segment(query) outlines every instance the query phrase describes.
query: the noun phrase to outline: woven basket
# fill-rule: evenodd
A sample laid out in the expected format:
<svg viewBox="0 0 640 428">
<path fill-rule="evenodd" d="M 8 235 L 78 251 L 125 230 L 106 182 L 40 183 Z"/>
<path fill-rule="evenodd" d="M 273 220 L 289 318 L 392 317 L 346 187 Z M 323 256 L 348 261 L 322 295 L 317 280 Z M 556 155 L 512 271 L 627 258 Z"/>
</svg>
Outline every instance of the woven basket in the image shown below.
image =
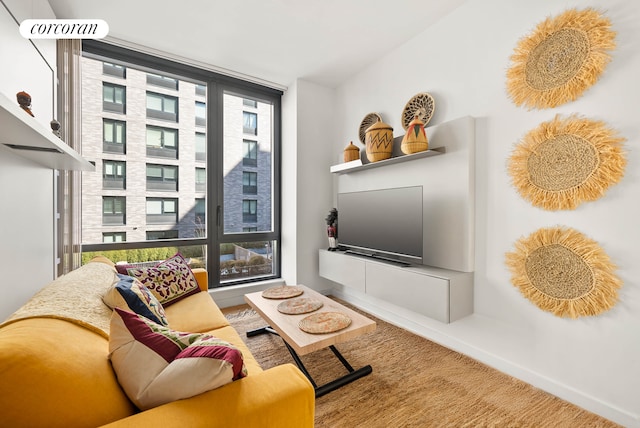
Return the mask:
<svg viewBox="0 0 640 428">
<path fill-rule="evenodd" d="M 386 159 L 391 158 L 393 149 L 393 128 L 379 119 L 375 124 L 371 125 L 366 131 L 365 141 L 367 158 L 370 162 L 374 162 Z"/>
<path fill-rule="evenodd" d="M 406 154 L 412 154 L 428 150 L 428 139 L 426 135 L 423 122 L 416 115 L 410 123 L 406 133 L 401 144 L 401 151 Z"/>
<path fill-rule="evenodd" d="M 348 162 L 360 159 L 360 149 L 351 142 L 350 143 L 343 151 L 343 156 L 344 162 Z"/>
</svg>

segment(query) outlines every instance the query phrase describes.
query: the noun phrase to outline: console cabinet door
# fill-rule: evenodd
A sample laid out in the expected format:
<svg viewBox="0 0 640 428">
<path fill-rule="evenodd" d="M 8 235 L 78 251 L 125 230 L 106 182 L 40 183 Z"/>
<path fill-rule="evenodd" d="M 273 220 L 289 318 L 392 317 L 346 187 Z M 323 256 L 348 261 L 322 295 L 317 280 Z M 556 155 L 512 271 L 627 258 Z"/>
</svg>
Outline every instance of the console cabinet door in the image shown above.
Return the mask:
<svg viewBox="0 0 640 428">
<path fill-rule="evenodd" d="M 319 268 L 320 276 L 343 285 L 365 293 L 365 261 L 358 258 L 346 256 L 340 253 L 325 251 L 321 250 L 319 253 Z"/>
<path fill-rule="evenodd" d="M 396 305 L 445 323 L 450 323 L 449 280 L 435 277 L 418 272 L 414 269 L 388 266 L 378 263 L 366 263 L 366 294 L 370 295 Z"/>
</svg>

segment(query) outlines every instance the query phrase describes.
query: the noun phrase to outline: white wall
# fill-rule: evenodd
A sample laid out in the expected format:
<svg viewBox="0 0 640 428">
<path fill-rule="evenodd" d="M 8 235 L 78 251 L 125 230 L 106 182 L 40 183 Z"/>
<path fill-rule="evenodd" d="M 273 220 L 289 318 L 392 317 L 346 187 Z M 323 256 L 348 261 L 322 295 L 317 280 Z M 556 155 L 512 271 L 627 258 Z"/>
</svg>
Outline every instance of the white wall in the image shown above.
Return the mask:
<svg viewBox="0 0 640 428">
<path fill-rule="evenodd" d="M 636 286 L 640 277 L 640 230 L 635 219 L 640 218 L 639 189 L 640 152 L 636 149 L 640 127 L 637 108 L 640 91 L 636 76 L 640 73 L 639 39 L 640 3 L 626 0 L 576 1 L 552 0 L 529 1 L 497 0 L 470 0 L 412 40 L 384 56 L 338 88 L 334 105 L 336 119 L 333 139 L 334 163 L 349 140 L 357 141 L 360 121 L 368 112 L 377 111 L 394 129 L 394 136 L 403 135 L 399 117 L 406 101 L 417 92 L 427 91 L 435 97 L 435 112 L 431 125 L 468 115 L 476 117 L 476 239 L 475 312 L 473 316 L 447 326 L 403 314 L 380 310 L 382 315 L 434 340 L 461 351 L 581 406 L 627 426 L 640 427 L 640 401 L 636 398 L 640 385 L 640 288 Z M 557 114 L 578 113 L 596 120 L 603 120 L 625 137 L 628 164 L 623 181 L 610 189 L 601 200 L 584 204 L 574 211 L 549 212 L 533 207 L 513 190 L 506 169 L 507 161 L 516 143 L 528 131 Z M 602 78 L 576 101 L 554 109 L 531 111 L 512 105 L 505 92 L 505 74 L 516 42 L 547 17 L 557 15 L 568 8 L 590 6 L 604 10 L 617 32 L 617 48 Z M 557 225 L 571 226 L 597 241 L 619 267 L 617 273 L 624 282 L 619 302 L 613 309 L 599 316 L 574 320 L 562 319 L 541 310 L 524 298 L 512 284 L 503 258 L 516 240 L 540 228 Z"/>
<path fill-rule="evenodd" d="M 283 205 L 282 212 L 283 278 L 287 284 L 303 284 L 320 291 L 331 289 L 331 283 L 319 276 L 317 249 L 328 247 L 325 218 L 332 207 L 333 189 L 331 180 L 327 178 L 329 164 L 333 161 L 332 141 L 326 137 L 332 132 L 334 125 L 334 91 L 310 82 L 299 80 L 289 87 L 283 98 L 283 136 L 282 189 Z"/>
<path fill-rule="evenodd" d="M 26 302 L 30 296 L 53 279 L 55 273 L 54 240 L 54 172 L 20 157 L 7 150 L 0 151 L 0 240 L 0 271 L 15 273 L 11 275 L 5 275 L 0 283 L 0 322 Z M 10 99 L 15 100 L 15 94 L 22 90 L 29 92 L 33 100 L 33 109 L 36 119 L 47 126 L 53 115 L 53 85 L 51 69 L 30 43 L 19 36 L 18 27 L 4 7 L 0 5 L 0 61 L 3 65 L 0 69 L 0 91 Z M 25 3 L 17 0 L 4 1 L 19 21 L 33 16 L 50 18 L 54 17 L 47 1 L 34 1 L 25 9 Z M 55 71 L 55 41 L 38 45 L 40 50 Z"/>
</svg>

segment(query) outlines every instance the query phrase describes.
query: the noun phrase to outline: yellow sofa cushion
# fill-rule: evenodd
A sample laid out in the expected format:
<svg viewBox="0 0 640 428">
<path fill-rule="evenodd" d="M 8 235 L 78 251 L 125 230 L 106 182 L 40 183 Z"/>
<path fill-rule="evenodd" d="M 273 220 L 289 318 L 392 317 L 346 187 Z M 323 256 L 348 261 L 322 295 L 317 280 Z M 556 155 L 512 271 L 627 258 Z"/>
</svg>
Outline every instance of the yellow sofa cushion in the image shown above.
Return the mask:
<svg viewBox="0 0 640 428">
<path fill-rule="evenodd" d="M 65 428 L 97 426 L 129 416 L 137 411 L 120 388 L 108 358 L 108 342 L 104 337 L 81 326 L 63 320 L 48 318 L 32 318 L 9 324 L 0 328 L 0 394 L 1 400 L 0 427 L 32 427 Z"/>
<path fill-rule="evenodd" d="M 199 292 L 170 306 L 164 308 L 168 323 L 170 328 L 181 331 L 198 332 L 205 332 L 229 325 L 228 321 L 224 315 L 207 292 Z"/>
<path fill-rule="evenodd" d="M 175 401 L 126 418 L 108 425 L 103 428 L 135 428 L 160 426 L 164 428 L 227 428 L 231 427 L 310 428 L 314 426 L 315 399 L 313 386 L 297 367 L 291 364 L 283 364 L 258 373 L 250 374 L 244 378 L 217 389 L 212 390 L 188 399 Z"/>
</svg>

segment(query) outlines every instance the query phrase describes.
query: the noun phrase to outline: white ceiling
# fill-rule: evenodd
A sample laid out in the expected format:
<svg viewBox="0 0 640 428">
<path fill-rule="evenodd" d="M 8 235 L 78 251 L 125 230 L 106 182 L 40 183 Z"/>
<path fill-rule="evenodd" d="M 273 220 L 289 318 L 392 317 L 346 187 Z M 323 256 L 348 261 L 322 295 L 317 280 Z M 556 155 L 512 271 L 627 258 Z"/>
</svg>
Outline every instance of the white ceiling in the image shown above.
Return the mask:
<svg viewBox="0 0 640 428">
<path fill-rule="evenodd" d="M 413 37 L 463 3 L 466 0 L 184 0 L 180 2 L 171 0 L 48 0 L 57 18 L 64 19 L 103 19 L 109 24 L 109 37 L 169 54 L 249 76 L 277 87 L 286 87 L 299 78 L 330 87 L 335 87 L 384 54 Z"/>
</svg>

